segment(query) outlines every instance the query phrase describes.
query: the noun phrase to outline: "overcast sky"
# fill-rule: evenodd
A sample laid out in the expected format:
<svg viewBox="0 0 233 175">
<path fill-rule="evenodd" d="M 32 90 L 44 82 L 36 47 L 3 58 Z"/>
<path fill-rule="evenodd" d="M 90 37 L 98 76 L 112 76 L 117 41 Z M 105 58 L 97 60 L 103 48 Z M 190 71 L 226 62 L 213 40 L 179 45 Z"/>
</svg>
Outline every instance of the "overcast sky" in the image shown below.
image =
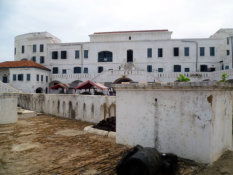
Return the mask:
<svg viewBox="0 0 233 175">
<path fill-rule="evenodd" d="M 0 62 L 14 59 L 14 37 L 18 35 L 30 32 L 36 32 L 47 31 L 61 39 L 64 42 L 70 42 L 89 41 L 88 35 L 97 32 L 111 31 L 130 30 L 168 29 L 173 32 L 172 38 L 191 38 L 208 37 L 221 28 L 233 28 L 233 0 L 0 0 Z"/>
</svg>

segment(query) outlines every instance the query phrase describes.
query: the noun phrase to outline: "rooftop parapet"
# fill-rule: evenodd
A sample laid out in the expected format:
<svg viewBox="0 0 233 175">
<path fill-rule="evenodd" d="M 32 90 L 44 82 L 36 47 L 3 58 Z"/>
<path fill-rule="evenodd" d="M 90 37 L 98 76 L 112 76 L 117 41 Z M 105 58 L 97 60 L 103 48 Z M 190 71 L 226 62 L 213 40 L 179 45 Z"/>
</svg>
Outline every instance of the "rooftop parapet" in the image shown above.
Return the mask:
<svg viewBox="0 0 233 175">
<path fill-rule="evenodd" d="M 116 90 L 130 89 L 141 90 L 159 89 L 162 90 L 176 89 L 183 90 L 187 89 L 198 90 L 233 90 L 233 84 L 231 83 L 226 83 L 214 81 L 208 81 L 206 82 L 173 82 L 149 83 L 137 83 L 121 84 L 117 84 L 113 85 Z"/>
<path fill-rule="evenodd" d="M 31 33 L 28 33 L 16 36 L 15 39 L 15 41 L 20 40 L 28 39 L 28 40 L 43 39 L 47 39 L 54 40 L 55 43 L 61 43 L 61 40 L 53 35 L 47 32 L 35 32 Z"/>
<path fill-rule="evenodd" d="M 165 29 L 161 30 L 146 30 L 128 31 L 124 31 L 106 32 L 96 32 L 93 34 L 89 35 L 91 43 L 92 42 L 104 42 L 121 41 L 143 41 L 148 40 L 146 41 L 161 40 L 166 40 L 171 39 L 171 36 L 172 32 L 167 30 L 168 29 Z"/>
</svg>

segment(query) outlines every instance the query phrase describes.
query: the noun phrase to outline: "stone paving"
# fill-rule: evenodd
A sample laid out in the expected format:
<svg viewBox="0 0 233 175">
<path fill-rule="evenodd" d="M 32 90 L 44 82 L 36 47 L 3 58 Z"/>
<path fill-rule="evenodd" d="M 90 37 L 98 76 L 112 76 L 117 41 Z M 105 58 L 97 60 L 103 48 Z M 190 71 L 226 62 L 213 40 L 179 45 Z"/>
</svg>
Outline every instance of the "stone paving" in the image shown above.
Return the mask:
<svg viewBox="0 0 233 175">
<path fill-rule="evenodd" d="M 15 124 L 0 125 L 0 175 L 25 175 L 29 174 L 64 175 L 74 174 L 87 175 L 116 175 L 115 167 L 125 151 L 129 149 L 128 147 L 121 145 L 115 143 L 115 139 L 107 137 L 83 132 L 83 128 L 91 124 L 90 123 L 43 115 L 37 117 L 21 119 Z M 195 175 L 206 167 L 205 165 L 197 164 L 187 160 L 179 160 L 179 170 L 177 174 L 182 175 Z M 230 151 L 228 158 L 223 160 L 227 166 L 219 166 L 219 172 L 223 172 L 226 174 L 232 170 L 228 168 L 233 164 L 232 161 L 233 153 Z M 208 175 L 214 173 L 210 171 Z M 224 162 L 223 163 L 218 165 L 224 165 Z"/>
</svg>

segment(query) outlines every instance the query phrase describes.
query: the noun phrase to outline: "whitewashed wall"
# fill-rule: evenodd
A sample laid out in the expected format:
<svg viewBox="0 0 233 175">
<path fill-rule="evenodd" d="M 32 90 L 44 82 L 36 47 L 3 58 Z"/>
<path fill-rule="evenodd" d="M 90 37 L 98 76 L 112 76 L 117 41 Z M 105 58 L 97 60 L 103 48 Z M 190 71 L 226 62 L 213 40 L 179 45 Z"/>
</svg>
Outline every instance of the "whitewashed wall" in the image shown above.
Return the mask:
<svg viewBox="0 0 233 175">
<path fill-rule="evenodd" d="M 147 72 L 147 65 L 152 65 L 152 71 L 156 73 L 158 72 L 158 68 L 163 68 L 164 73 L 173 73 L 174 65 L 181 65 L 181 72 L 184 73 L 184 68 L 189 68 L 191 73 L 196 71 L 196 60 L 198 63 L 198 71 L 200 71 L 200 65 L 204 64 L 210 67 L 215 67 L 218 71 L 222 69 L 222 65 L 232 67 L 232 48 L 231 44 L 227 44 L 227 38 L 232 34 L 232 29 L 220 31 L 225 34 L 223 35 L 216 34 L 212 36 L 218 35 L 218 37 L 202 38 L 192 39 L 194 38 L 180 39 L 170 39 L 171 32 L 131 32 L 112 34 L 98 34 L 90 35 L 90 42 L 60 43 L 61 41 L 54 36 L 46 32 L 31 33 L 17 36 L 15 39 L 15 43 L 16 51 L 15 60 L 19 60 L 23 58 L 31 59 L 32 56 L 37 56 L 37 61 L 39 56 L 45 56 L 45 62 L 43 65 L 51 69 L 54 67 L 59 67 L 59 73 L 52 76 L 52 81 L 59 81 L 63 83 L 70 83 L 77 80 L 86 81 L 94 78 L 98 75 L 97 71 L 99 66 L 103 66 L 105 71 L 111 69 L 115 71 L 120 70 L 128 69 L 128 67 L 133 67 L 130 70 L 142 71 Z M 111 51 L 113 54 L 113 62 L 98 62 L 98 53 L 101 51 Z M 88 75 L 73 74 L 73 69 L 78 66 L 88 68 Z M 127 64 L 127 50 L 131 50 L 133 50 L 133 62 L 130 66 Z M 111 82 L 113 77 L 109 77 L 104 74 L 100 74 L 98 78 L 105 80 L 104 82 Z M 175 57 L 173 55 L 173 47 L 179 47 L 179 56 Z M 52 61 L 52 51 L 58 51 L 58 59 Z M 61 59 L 60 56 L 61 51 L 67 51 L 67 59 Z M 147 58 L 147 49 L 152 48 L 152 58 Z M 158 48 L 163 48 L 163 58 L 158 57 Z M 189 56 L 184 56 L 184 47 L 189 47 Z M 205 56 L 200 56 L 200 47 L 205 47 Z M 215 56 L 210 56 L 210 47 L 215 47 Z M 39 52 L 39 44 L 44 44 L 44 53 Z M 33 44 L 37 44 L 37 52 L 33 54 L 32 49 Z M 79 58 L 75 60 L 75 50 L 79 50 L 80 54 Z M 141 76 L 135 76 L 133 81 L 143 81 Z M 88 58 L 83 58 L 84 50 L 88 50 Z M 21 53 L 21 45 L 25 45 L 25 54 Z M 67 73 L 62 75 L 62 69 L 66 69 Z M 230 50 L 230 55 L 225 54 L 227 50 Z M 143 78 L 145 82 L 149 78 Z M 131 36 L 132 40 L 127 40 Z M 196 59 L 196 53 L 198 55 L 197 61 Z M 198 51 L 196 52 L 196 47 L 198 47 Z M 69 80 L 66 79 L 68 76 Z"/>
<path fill-rule="evenodd" d="M 0 93 L 0 124 L 6 124 L 13 123 L 17 122 L 18 118 L 17 109 L 17 94 L 11 93 Z"/>
<path fill-rule="evenodd" d="M 47 87 L 49 90 L 50 75 L 50 71 L 40 69 L 36 68 L 10 68 L 9 70 L 10 74 L 9 79 L 9 85 L 23 91 L 24 92 L 31 93 L 35 93 L 37 88 L 42 88 L 44 93 L 45 92 Z M 23 81 L 18 81 L 18 74 L 23 74 Z M 27 74 L 30 74 L 30 81 L 27 81 Z M 13 75 L 16 74 L 16 81 L 13 81 Z M 39 81 L 37 81 L 37 75 L 39 75 Z M 46 76 L 48 76 L 48 82 L 46 82 Z M 41 81 L 41 76 L 43 76 L 43 81 Z"/>
<path fill-rule="evenodd" d="M 116 116 L 116 108 L 115 97 L 107 96 L 85 95 L 80 95 L 50 94 L 19 94 L 18 100 L 18 104 L 22 107 L 26 109 L 35 110 L 35 111 L 62 117 L 80 120 L 90 122 L 97 123 L 105 118 L 111 117 L 112 116 Z"/>
<path fill-rule="evenodd" d="M 36 62 L 39 63 L 40 63 L 40 56 L 44 56 L 45 61 L 46 62 L 41 64 L 46 64 L 48 59 L 46 58 L 48 57 L 47 44 L 52 43 L 59 43 L 61 42 L 59 39 L 47 32 L 33 32 L 35 33 L 30 33 L 19 35 L 15 37 L 15 47 L 16 51 L 14 56 L 15 60 L 20 60 L 25 58 L 29 60 L 31 60 L 34 55 L 36 58 Z M 42 52 L 40 52 L 40 44 L 43 44 L 44 46 L 44 51 Z M 36 52 L 33 52 L 33 45 L 36 45 Z M 22 46 L 24 46 L 24 53 L 22 53 Z"/>
<path fill-rule="evenodd" d="M 129 145 L 135 145 L 140 144 L 144 146 L 154 147 L 163 152 L 168 152 L 176 154 L 181 157 L 186 158 L 205 163 L 211 163 L 221 156 L 224 151 L 232 148 L 232 94 L 233 86 L 230 84 L 223 84 L 215 82 L 202 82 L 200 83 L 169 83 L 142 85 L 144 84 L 116 85 L 117 99 L 117 114 L 116 129 L 117 135 L 116 139 L 118 143 Z"/>
</svg>

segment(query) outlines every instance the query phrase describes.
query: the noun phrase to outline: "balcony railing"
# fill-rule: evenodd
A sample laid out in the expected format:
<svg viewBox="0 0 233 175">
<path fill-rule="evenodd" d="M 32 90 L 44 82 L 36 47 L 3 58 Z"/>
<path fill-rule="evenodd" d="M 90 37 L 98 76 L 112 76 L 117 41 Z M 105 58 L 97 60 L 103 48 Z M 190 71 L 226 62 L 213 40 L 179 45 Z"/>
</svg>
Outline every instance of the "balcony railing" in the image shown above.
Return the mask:
<svg viewBox="0 0 233 175">
<path fill-rule="evenodd" d="M 128 71 L 120 70 L 108 70 L 104 71 L 101 73 L 79 74 L 53 74 L 52 76 L 52 80 L 63 79 L 67 79 L 86 80 L 90 80 L 94 81 L 100 77 L 102 76 L 106 76 L 106 82 L 108 78 L 109 77 L 113 76 L 113 77 L 130 76 L 139 76 L 152 77 L 156 80 L 164 81 L 172 79 L 176 79 L 180 74 L 182 74 L 188 77 L 192 80 L 203 80 L 207 79 L 212 80 L 217 80 L 221 79 L 221 75 L 225 72 L 228 76 L 228 79 L 233 79 L 233 69 L 229 69 L 231 70 L 226 70 L 211 72 L 174 72 L 170 73 L 156 72 L 148 72 L 140 70 L 132 70 Z"/>
</svg>

